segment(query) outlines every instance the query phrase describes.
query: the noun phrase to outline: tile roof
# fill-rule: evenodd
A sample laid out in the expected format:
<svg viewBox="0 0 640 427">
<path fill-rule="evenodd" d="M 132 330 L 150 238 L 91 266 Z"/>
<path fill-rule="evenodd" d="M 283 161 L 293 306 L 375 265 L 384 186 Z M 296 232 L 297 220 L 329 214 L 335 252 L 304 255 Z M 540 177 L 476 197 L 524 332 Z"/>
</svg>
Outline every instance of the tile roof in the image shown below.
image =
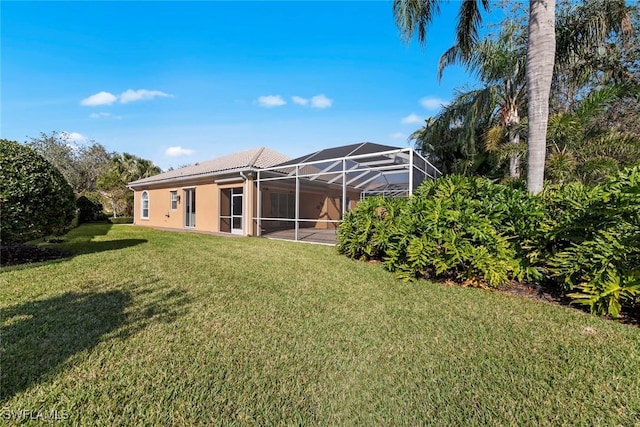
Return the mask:
<svg viewBox="0 0 640 427">
<path fill-rule="evenodd" d="M 229 155 L 216 158 L 163 173 L 131 182 L 129 185 L 133 186 L 178 180 L 186 178 L 214 175 L 224 172 L 239 171 L 249 169 L 257 169 L 269 167 L 289 160 L 290 158 L 280 153 L 265 147 L 260 147 Z"/>
</svg>

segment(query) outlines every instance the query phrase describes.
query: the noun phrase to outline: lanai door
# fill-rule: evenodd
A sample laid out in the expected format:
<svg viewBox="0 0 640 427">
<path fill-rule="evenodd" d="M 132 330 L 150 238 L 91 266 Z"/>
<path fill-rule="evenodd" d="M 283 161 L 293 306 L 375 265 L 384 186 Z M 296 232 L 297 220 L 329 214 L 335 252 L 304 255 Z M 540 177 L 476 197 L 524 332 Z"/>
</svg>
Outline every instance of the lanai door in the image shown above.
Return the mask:
<svg viewBox="0 0 640 427">
<path fill-rule="evenodd" d="M 220 208 L 220 231 L 243 235 L 243 231 L 244 220 L 243 215 L 244 211 L 243 200 L 243 187 L 235 187 L 231 188 L 222 189 L 220 193 L 221 197 Z"/>
</svg>

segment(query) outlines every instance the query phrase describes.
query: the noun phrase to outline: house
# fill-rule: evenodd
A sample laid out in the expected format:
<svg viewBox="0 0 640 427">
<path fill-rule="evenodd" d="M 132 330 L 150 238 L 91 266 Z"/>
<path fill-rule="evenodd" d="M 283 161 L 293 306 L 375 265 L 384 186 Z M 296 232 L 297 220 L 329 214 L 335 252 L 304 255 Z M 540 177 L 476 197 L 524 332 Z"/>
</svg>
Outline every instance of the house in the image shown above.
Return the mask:
<svg viewBox="0 0 640 427">
<path fill-rule="evenodd" d="M 321 150 L 295 159 L 264 147 L 253 149 L 195 164 L 129 183 L 129 187 L 134 191 L 134 224 L 146 226 L 238 234 L 246 236 L 262 236 L 329 243 L 335 243 L 335 233 L 342 215 L 363 198 L 378 194 L 400 196 L 410 195 L 421 182 L 442 175 L 437 169 L 411 148 L 400 148 L 366 142 Z"/>
</svg>

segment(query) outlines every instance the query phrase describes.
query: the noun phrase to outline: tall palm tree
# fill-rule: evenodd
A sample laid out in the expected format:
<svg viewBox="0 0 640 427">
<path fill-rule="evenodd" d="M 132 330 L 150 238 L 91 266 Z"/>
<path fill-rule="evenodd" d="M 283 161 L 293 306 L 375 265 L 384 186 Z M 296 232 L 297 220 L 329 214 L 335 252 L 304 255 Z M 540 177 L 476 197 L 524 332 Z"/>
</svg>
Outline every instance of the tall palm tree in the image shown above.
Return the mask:
<svg viewBox="0 0 640 427">
<path fill-rule="evenodd" d="M 434 18 L 440 11 L 441 0 L 393 0 L 393 12 L 396 23 L 401 32 L 404 39 L 408 42 L 417 32 L 418 40 L 423 45 L 426 41 L 426 30 Z M 482 22 L 481 9 L 489 10 L 489 0 L 462 0 L 456 32 L 456 44 L 464 56 L 470 53 L 478 38 L 478 27 Z"/>
<path fill-rule="evenodd" d="M 534 193 L 541 192 L 544 178 L 544 168 L 549 100 L 555 53 L 555 0 L 530 0 L 528 34 L 526 77 L 529 109 L 528 114 L 529 127 L 528 134 L 528 190 Z M 441 0 L 394 0 L 393 10 L 397 25 L 407 41 L 417 33 L 419 42 L 425 43 L 427 27 L 438 12 Z M 489 9 L 489 0 L 463 0 L 461 4 L 456 36 L 456 44 L 463 58 L 470 57 L 474 45 L 477 41 L 477 28 L 481 21 L 480 8 Z"/>
<path fill-rule="evenodd" d="M 488 120 L 491 129 L 483 129 L 485 145 L 488 150 L 501 154 L 509 158 L 509 177 L 520 178 L 520 160 L 523 150 L 520 144 L 519 129 L 521 114 L 524 108 L 526 94 L 525 79 L 525 64 L 526 40 L 519 25 L 513 22 L 506 22 L 497 37 L 488 37 L 477 43 L 472 52 L 464 56 L 457 45 L 449 49 L 440 59 L 438 77 L 440 78 L 445 67 L 460 62 L 471 72 L 476 73 L 484 87 L 479 90 L 469 92 L 464 95 L 459 94 L 451 107 L 455 109 L 460 108 L 459 102 L 467 99 L 466 106 L 472 109 L 467 112 L 463 112 L 462 125 L 477 129 L 479 125 L 478 120 Z M 507 146 L 502 146 L 498 143 L 506 137 Z"/>
<path fill-rule="evenodd" d="M 527 188 L 531 193 L 536 194 L 543 190 L 546 151 L 546 137 L 549 115 L 549 106 L 550 92 L 553 75 L 556 45 L 555 30 L 555 0 L 530 0 L 526 68 L 526 75 L 528 98 L 528 141 Z"/>
</svg>

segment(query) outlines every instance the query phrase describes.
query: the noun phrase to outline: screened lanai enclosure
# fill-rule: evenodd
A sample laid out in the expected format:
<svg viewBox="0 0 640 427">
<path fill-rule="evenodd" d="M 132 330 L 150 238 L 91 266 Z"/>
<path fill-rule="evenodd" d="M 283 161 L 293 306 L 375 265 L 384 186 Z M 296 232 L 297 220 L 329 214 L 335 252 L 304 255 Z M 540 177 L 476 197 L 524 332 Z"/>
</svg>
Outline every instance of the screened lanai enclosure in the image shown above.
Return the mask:
<svg viewBox="0 0 640 427">
<path fill-rule="evenodd" d="M 272 167 L 258 170 L 255 182 L 257 187 L 256 214 L 254 220 L 258 234 L 265 237 L 320 243 L 335 244 L 337 228 L 343 215 L 361 200 L 375 195 L 405 197 L 410 195 L 424 180 L 433 179 L 441 175 L 440 171 L 411 148 L 400 148 L 372 143 L 362 143 L 322 150 Z"/>
</svg>

